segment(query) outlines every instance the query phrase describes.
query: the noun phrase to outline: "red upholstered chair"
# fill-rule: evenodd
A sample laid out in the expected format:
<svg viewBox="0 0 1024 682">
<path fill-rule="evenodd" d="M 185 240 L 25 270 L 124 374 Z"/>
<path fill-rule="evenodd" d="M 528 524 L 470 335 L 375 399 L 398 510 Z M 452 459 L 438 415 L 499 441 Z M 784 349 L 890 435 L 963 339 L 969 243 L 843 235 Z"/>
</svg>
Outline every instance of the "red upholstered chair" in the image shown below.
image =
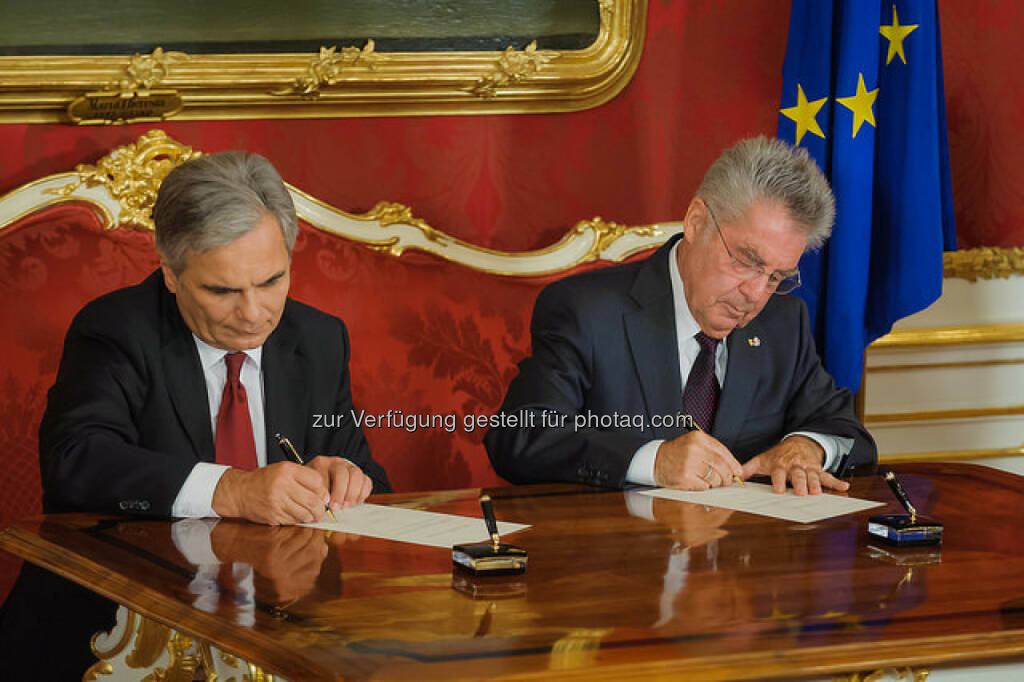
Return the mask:
<svg viewBox="0 0 1024 682">
<path fill-rule="evenodd" d="M 597 220 L 579 223 L 557 244 L 541 251 L 513 254 L 494 252 L 456 240 L 414 218 L 407 207 L 383 202 L 365 215 L 346 214 L 291 188 L 301 222 L 293 257 L 291 296 L 344 318 L 351 336 L 353 391 L 357 407 L 385 419 L 364 429 L 375 457 L 386 469 L 396 491 L 463 488 L 500 484 L 481 445 L 484 428 L 467 429 L 466 419 L 495 414 L 519 362 L 529 351 L 529 320 L 535 296 L 545 284 L 569 273 L 644 254 L 680 228 L 674 224 L 631 229 Z M 69 321 L 87 301 L 116 288 L 139 282 L 158 266 L 148 213 L 160 181 L 173 166 L 197 153 L 156 131 L 88 166 L 30 183 L 0 198 L 0 366 L 0 448 L 6 459 L 0 470 L 0 526 L 41 511 L 37 432 L 48 389 L 53 383 Z M 5 597 L 19 567 L 12 557 L 0 552 L 0 601 Z M 323 420 L 351 417 L 324 414 Z"/>
</svg>

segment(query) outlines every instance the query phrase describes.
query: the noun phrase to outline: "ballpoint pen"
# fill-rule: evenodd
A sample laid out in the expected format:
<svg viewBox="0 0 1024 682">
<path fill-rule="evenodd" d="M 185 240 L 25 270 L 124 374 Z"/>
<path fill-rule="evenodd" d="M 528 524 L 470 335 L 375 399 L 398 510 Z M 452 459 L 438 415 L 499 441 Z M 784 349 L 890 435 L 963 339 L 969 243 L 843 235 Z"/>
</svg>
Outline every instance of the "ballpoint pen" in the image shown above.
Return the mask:
<svg viewBox="0 0 1024 682">
<path fill-rule="evenodd" d="M 296 450 L 288 438 L 284 437 L 279 432 L 274 435 L 278 444 L 284 453 L 286 457 L 290 458 L 301 466 L 305 464 L 303 459 Z M 327 515 L 331 521 L 336 522 L 337 520 L 330 508 L 328 504 L 325 504 L 325 510 Z"/>
<path fill-rule="evenodd" d="M 917 511 L 910 501 L 909 497 L 905 490 L 895 475 L 891 470 L 884 475 L 884 479 L 887 483 L 900 503 L 910 514 L 911 523 L 915 523 L 917 519 Z"/>
<path fill-rule="evenodd" d="M 734 484 L 738 484 L 742 487 L 746 487 L 744 481 L 736 475 L 732 475 L 732 480 Z M 691 421 L 692 424 L 695 430 L 700 432 L 705 433 L 696 421 Z"/>
</svg>

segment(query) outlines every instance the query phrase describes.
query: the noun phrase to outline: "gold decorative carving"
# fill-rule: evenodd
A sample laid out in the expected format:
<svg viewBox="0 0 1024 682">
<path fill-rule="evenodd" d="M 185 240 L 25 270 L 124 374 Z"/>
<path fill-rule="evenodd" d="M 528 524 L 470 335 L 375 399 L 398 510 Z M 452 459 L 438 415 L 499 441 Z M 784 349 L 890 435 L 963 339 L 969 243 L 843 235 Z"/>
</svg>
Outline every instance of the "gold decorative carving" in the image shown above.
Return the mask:
<svg viewBox="0 0 1024 682">
<path fill-rule="evenodd" d="M 959 278 L 973 282 L 979 279 L 1009 278 L 1014 275 L 1024 275 L 1024 247 L 1001 248 L 982 247 L 966 250 L 944 253 L 944 276 L 948 278 Z"/>
<path fill-rule="evenodd" d="M 196 670 L 200 668 L 200 658 L 193 653 L 193 640 L 189 637 L 172 630 L 173 635 L 167 645 L 170 656 L 169 664 L 166 669 L 157 668 L 148 675 L 142 678 L 142 682 L 193 682 Z"/>
<path fill-rule="evenodd" d="M 249 661 L 247 664 L 248 669 L 248 673 L 243 676 L 243 682 L 274 682 L 274 675 L 265 671 L 259 666 Z"/>
<path fill-rule="evenodd" d="M 158 47 L 149 55 L 135 54 L 129 59 L 129 63 L 120 77 L 108 85 L 108 90 L 117 91 L 121 93 L 152 89 L 169 75 L 172 64 L 188 60 L 189 56 L 185 53 L 174 51 L 164 52 L 163 47 Z"/>
<path fill-rule="evenodd" d="M 599 8 L 602 19 L 602 23 L 609 21 L 613 16 L 615 12 L 615 0 L 599 0 Z"/>
<path fill-rule="evenodd" d="M 342 74 L 346 69 L 357 66 L 363 66 L 374 71 L 382 55 L 375 53 L 375 42 L 371 39 L 361 48 L 351 46 L 342 48 L 339 53 L 337 46 L 321 47 L 318 55 L 312 58 L 303 75 L 295 79 L 294 84 L 289 88 L 270 92 L 274 95 L 281 96 L 296 95 L 307 98 L 318 98 L 322 88 L 334 85 L 341 79 Z"/>
<path fill-rule="evenodd" d="M 83 676 L 83 682 L 95 682 L 99 679 L 99 675 L 108 676 L 113 674 L 113 668 L 107 660 L 99 660 L 88 668 L 86 672 Z"/>
<path fill-rule="evenodd" d="M 99 660 L 89 668 L 83 677 L 83 682 L 91 682 L 98 679 L 98 675 L 109 675 L 113 673 L 113 669 L 107 659 L 111 659 L 119 655 L 130 643 L 135 632 L 135 623 L 138 616 L 134 611 L 124 609 L 126 622 L 121 637 L 115 645 L 107 650 L 100 650 L 97 645 L 97 639 L 103 633 L 95 633 L 90 640 L 91 651 Z"/>
<path fill-rule="evenodd" d="M 428 240 L 441 245 L 445 245 L 451 242 L 451 237 L 431 226 L 420 218 L 414 218 L 411 207 L 396 202 L 380 201 L 372 209 L 361 217 L 365 219 L 378 221 L 383 228 L 395 224 L 406 224 L 417 228 Z M 392 255 L 401 255 L 401 249 L 397 249 Z"/>
<path fill-rule="evenodd" d="M 137 668 L 146 669 L 152 667 L 157 661 L 171 642 L 172 630 L 166 626 L 144 617 L 140 617 L 136 635 L 134 639 L 132 651 L 125 657 L 125 663 L 131 668 Z"/>
<path fill-rule="evenodd" d="M 187 54 L 174 51 L 166 52 L 160 47 L 156 47 L 152 54 L 144 55 L 137 53 L 130 58 L 128 64 L 118 76 L 100 91 L 88 92 L 74 99 L 68 104 L 66 114 L 72 122 L 80 124 L 104 124 L 165 119 L 181 111 L 183 104 L 181 96 L 174 90 L 165 89 L 157 90 L 152 89 L 169 75 L 172 64 L 190 59 Z"/>
<path fill-rule="evenodd" d="M 609 247 L 613 242 L 630 233 L 643 237 L 654 237 L 660 234 L 658 228 L 651 226 L 627 226 L 619 223 L 606 221 L 599 216 L 590 220 L 577 222 L 572 231 L 578 235 L 586 235 L 588 231 L 593 231 L 596 237 L 593 244 L 585 255 L 580 259 L 579 263 L 593 262 L 599 258 L 601 253 Z"/>
<path fill-rule="evenodd" d="M 151 213 L 159 186 L 165 176 L 176 166 L 201 154 L 167 136 L 163 131 L 153 130 L 142 135 L 136 142 L 117 148 L 93 165 L 83 164 L 76 166 L 75 171 L 79 176 L 78 180 L 51 192 L 60 196 L 68 196 L 83 185 L 87 187 L 105 186 L 112 196 L 117 199 L 121 207 L 118 224 L 135 226 L 147 230 L 154 230 Z"/>
<path fill-rule="evenodd" d="M 490 72 L 481 77 L 472 85 L 468 87 L 467 91 L 474 95 L 485 99 L 496 97 L 498 89 L 521 83 L 532 77 L 553 60 L 560 56 L 558 52 L 547 50 L 538 50 L 536 41 L 532 41 L 527 47 L 520 51 L 511 46 L 507 47 L 495 64 Z"/>
</svg>

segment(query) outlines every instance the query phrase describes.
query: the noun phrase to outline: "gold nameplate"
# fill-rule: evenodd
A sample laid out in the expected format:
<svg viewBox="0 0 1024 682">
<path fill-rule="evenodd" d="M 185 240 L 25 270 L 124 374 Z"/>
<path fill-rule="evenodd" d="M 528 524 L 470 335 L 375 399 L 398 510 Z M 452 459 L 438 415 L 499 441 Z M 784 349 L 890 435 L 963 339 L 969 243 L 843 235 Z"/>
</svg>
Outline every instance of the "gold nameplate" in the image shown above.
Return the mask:
<svg viewBox="0 0 1024 682">
<path fill-rule="evenodd" d="M 103 92 L 90 92 L 73 100 L 66 110 L 71 121 L 80 125 L 160 121 L 181 111 L 183 104 L 181 96 L 174 90 L 151 90 L 122 93 L 109 91 Z"/>
</svg>

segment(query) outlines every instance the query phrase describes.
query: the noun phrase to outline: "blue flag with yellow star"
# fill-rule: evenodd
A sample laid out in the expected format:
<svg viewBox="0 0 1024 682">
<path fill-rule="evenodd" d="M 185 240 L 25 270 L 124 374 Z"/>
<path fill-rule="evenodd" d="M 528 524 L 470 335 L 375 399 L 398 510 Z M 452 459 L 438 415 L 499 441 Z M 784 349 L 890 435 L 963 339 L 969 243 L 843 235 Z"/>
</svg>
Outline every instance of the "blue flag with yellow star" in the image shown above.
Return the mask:
<svg viewBox="0 0 1024 682">
<path fill-rule="evenodd" d="M 803 255 L 800 265 L 803 286 L 796 292 L 807 302 L 818 347 L 825 366 L 839 384 L 856 391 L 862 378 L 864 349 L 872 341 L 889 332 L 895 321 L 929 306 L 941 295 L 943 271 L 942 252 L 956 248 L 947 136 L 938 13 L 935 0 L 793 0 L 777 137 L 807 148 L 829 178 L 837 199 L 837 215 L 832 237 L 823 249 Z"/>
</svg>

